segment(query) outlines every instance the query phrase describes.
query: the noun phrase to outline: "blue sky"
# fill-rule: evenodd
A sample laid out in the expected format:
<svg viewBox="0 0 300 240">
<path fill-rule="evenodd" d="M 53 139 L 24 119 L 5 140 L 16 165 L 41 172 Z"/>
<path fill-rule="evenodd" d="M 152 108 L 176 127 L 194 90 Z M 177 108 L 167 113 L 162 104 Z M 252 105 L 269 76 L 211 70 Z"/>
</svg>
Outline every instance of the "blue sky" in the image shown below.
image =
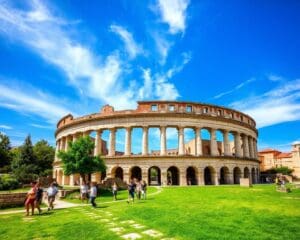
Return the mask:
<svg viewBox="0 0 300 240">
<path fill-rule="evenodd" d="M 30 133 L 34 142 L 43 138 L 54 144 L 54 134 L 56 121 L 68 112 L 76 116 L 98 112 L 101 106 L 108 103 L 119 109 L 135 108 L 137 100 L 171 100 L 205 102 L 234 108 L 249 114 L 256 120 L 259 130 L 259 148 L 273 147 L 285 151 L 289 150 L 292 142 L 300 140 L 299 132 L 300 126 L 300 31 L 300 1 L 208 1 L 176 0 L 126 1 L 6 1 L 0 0 L 0 131 L 10 136 L 13 145 L 18 145 L 22 143 L 26 135 Z M 158 135 L 153 130 L 153 136 Z"/>
</svg>

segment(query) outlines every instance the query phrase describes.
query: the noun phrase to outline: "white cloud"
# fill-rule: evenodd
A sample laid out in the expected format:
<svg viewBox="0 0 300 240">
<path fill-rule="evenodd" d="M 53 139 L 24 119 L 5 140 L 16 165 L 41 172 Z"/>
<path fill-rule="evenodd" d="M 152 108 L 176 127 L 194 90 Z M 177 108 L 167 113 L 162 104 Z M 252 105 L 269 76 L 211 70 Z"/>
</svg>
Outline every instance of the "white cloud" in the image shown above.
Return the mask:
<svg viewBox="0 0 300 240">
<path fill-rule="evenodd" d="M 284 79 L 282 77 L 274 74 L 269 74 L 267 77 L 269 80 L 275 82 L 281 81 Z"/>
<path fill-rule="evenodd" d="M 110 28 L 110 30 L 120 36 L 120 38 L 124 41 L 125 47 L 131 59 L 135 58 L 136 56 L 143 53 L 143 51 L 142 47 L 137 44 L 134 39 L 131 33 L 126 29 L 125 28 L 118 25 L 111 25 Z"/>
<path fill-rule="evenodd" d="M 172 34 L 176 34 L 180 32 L 184 33 L 186 26 L 186 11 L 189 4 L 189 0 L 158 0 L 157 5 L 158 3 L 158 7 L 163 22 L 167 23 L 169 26 L 169 32 Z"/>
<path fill-rule="evenodd" d="M 171 68 L 167 71 L 166 75 L 169 79 L 173 77 L 176 74 L 182 71 L 182 70 L 186 64 L 190 62 L 191 58 L 191 52 L 186 52 L 182 53 L 182 55 L 183 59 L 181 64 L 180 65 L 176 65 Z"/>
<path fill-rule="evenodd" d="M 50 129 L 55 130 L 56 127 L 54 125 L 52 126 L 47 125 L 33 124 L 29 124 L 32 126 L 37 128 L 46 129 Z"/>
<path fill-rule="evenodd" d="M 79 33 L 77 33 L 73 23 L 62 18 L 55 16 L 49 7 L 43 4 L 43 2 L 35 0 L 30 3 L 30 10 L 23 10 L 11 7 L 6 1 L 0 5 L 0 34 L 8 37 L 16 43 L 20 43 L 29 48 L 46 61 L 54 65 L 64 72 L 68 77 L 68 84 L 76 88 L 80 94 L 113 105 L 116 109 L 133 108 L 136 106 L 136 99 L 141 100 L 152 97 L 162 99 L 175 99 L 180 95 L 174 84 L 170 83 L 168 77 L 155 77 L 153 81 L 150 77 L 151 72 L 148 69 L 148 75 L 144 73 L 144 84 L 135 84 L 132 80 L 129 85 L 124 82 L 128 77 L 127 73 L 131 70 L 126 61 L 126 59 L 122 59 L 118 51 L 114 51 L 106 56 L 97 55 L 94 50 L 83 44 L 73 36 Z M 6 101 L 1 102 L 1 106 L 21 111 L 21 106 L 27 106 L 32 100 L 36 107 L 31 110 L 26 108 L 26 111 L 42 116 L 53 121 L 57 115 L 61 116 L 62 109 L 55 114 L 47 117 L 44 109 L 40 114 L 38 110 L 44 103 L 37 102 L 39 99 L 19 91 L 23 96 L 26 101 L 24 102 L 19 101 L 12 96 L 14 91 L 10 88 L 11 94 L 6 97 Z M 141 47 L 134 42 L 132 36 L 128 31 L 121 27 L 116 25 L 112 25 L 112 30 L 119 34 L 125 43 L 126 48 L 129 54 L 133 57 L 142 52 Z M 161 42 L 163 55 L 167 57 L 169 47 L 169 43 Z M 156 85 L 155 89 L 152 89 L 151 82 Z M 148 93 L 151 88 L 153 93 Z"/>
<path fill-rule="evenodd" d="M 0 129 L 12 130 L 11 129 L 13 128 L 11 126 L 5 125 L 0 125 Z"/>
<path fill-rule="evenodd" d="M 256 120 L 258 128 L 269 126 L 285 122 L 300 120 L 300 79 L 296 79 L 298 80 L 290 81 L 259 96 L 256 96 L 232 103 L 231 106 L 232 107 L 248 114 Z"/>
<path fill-rule="evenodd" d="M 21 113 L 28 114 L 33 114 L 47 120 L 50 123 L 55 124 L 63 116 L 71 112 L 67 109 L 61 106 L 61 101 L 50 96 L 38 90 L 31 89 L 27 93 L 22 89 L 18 89 L 14 87 L 7 86 L 3 84 L 0 84 L 0 107 L 3 107 L 14 110 Z"/>
<path fill-rule="evenodd" d="M 148 99 L 152 97 L 153 91 L 153 82 L 151 78 L 151 71 L 148 67 L 148 69 L 142 69 L 143 73 L 143 77 L 144 81 L 143 88 L 142 86 L 139 90 L 139 98 L 142 99 Z"/>
<path fill-rule="evenodd" d="M 230 90 L 226 91 L 214 96 L 213 98 L 216 99 L 220 98 L 224 96 L 232 93 L 238 90 L 248 84 L 257 80 L 255 78 L 251 78 L 247 80 L 234 87 Z"/>
<path fill-rule="evenodd" d="M 168 55 L 169 51 L 173 44 L 172 42 L 167 40 L 166 37 L 162 36 L 162 35 L 157 33 L 153 33 L 152 36 L 156 45 L 157 50 L 160 56 L 159 64 L 164 65 L 166 62 Z"/>
</svg>

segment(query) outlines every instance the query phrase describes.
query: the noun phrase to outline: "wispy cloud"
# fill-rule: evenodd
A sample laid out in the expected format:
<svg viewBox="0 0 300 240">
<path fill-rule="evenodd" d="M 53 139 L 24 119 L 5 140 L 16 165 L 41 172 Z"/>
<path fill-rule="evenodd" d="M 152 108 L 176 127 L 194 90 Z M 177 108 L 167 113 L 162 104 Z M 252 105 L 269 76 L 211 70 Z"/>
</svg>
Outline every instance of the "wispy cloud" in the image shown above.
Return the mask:
<svg viewBox="0 0 300 240">
<path fill-rule="evenodd" d="M 213 99 L 218 99 L 222 97 L 232 93 L 240 89 L 246 85 L 252 82 L 256 81 L 256 79 L 255 78 L 251 78 L 241 83 L 234 87 L 230 90 L 226 91 L 214 96 Z"/>
<path fill-rule="evenodd" d="M 188 7 L 189 3 L 189 0 L 158 0 L 157 3 L 157 7 L 160 13 L 162 19 L 161 20 L 169 25 L 169 31 L 171 34 L 184 33 L 186 26 L 186 19 L 187 15 L 186 11 Z"/>
<path fill-rule="evenodd" d="M 11 129 L 13 128 L 11 126 L 5 125 L 0 125 L 0 129 L 12 130 Z"/>
<path fill-rule="evenodd" d="M 154 40 L 158 53 L 160 57 L 159 58 L 159 63 L 162 65 L 164 65 L 166 62 L 170 49 L 171 48 L 173 44 L 172 41 L 168 40 L 167 40 L 166 36 L 163 35 L 158 33 L 152 33 L 152 36 Z"/>
<path fill-rule="evenodd" d="M 32 126 L 36 128 L 47 129 L 56 130 L 54 129 L 56 128 L 54 124 L 53 126 L 47 125 L 34 124 L 30 124 L 30 126 Z"/>
<path fill-rule="evenodd" d="M 113 51 L 105 56 L 96 53 L 89 47 L 80 42 L 76 37 L 76 31 L 74 28 L 74 21 L 69 21 L 57 16 L 44 4 L 40 1 L 34 0 L 30 4 L 29 10 L 24 10 L 13 7 L 8 3 L 4 1 L 0 6 L 0 34 L 7 36 L 17 43 L 20 43 L 32 50 L 47 62 L 54 65 L 64 72 L 68 77 L 68 84 L 77 89 L 78 93 L 84 96 L 99 100 L 103 103 L 108 103 L 112 105 L 117 109 L 132 108 L 136 106 L 136 100 L 142 96 L 146 98 L 149 95 L 145 92 L 148 86 L 132 81 L 128 84 L 128 72 L 131 72 L 131 67 L 126 59 L 122 57 L 118 50 Z M 121 26 L 116 25 L 112 25 L 110 29 L 121 37 L 130 56 L 134 57 L 143 52 L 142 48 L 134 40 L 131 33 Z M 179 95 L 175 85 L 169 82 L 169 79 L 158 80 L 153 96 L 158 98 L 171 96 L 171 99 L 176 99 Z M 16 106 L 16 100 L 2 103 L 2 106 L 10 107 L 12 109 L 17 108 L 21 103 Z M 167 57 L 168 45 L 161 42 L 162 46 L 162 50 Z M 145 84 L 150 84 L 146 80 Z"/>
<path fill-rule="evenodd" d="M 276 82 L 284 80 L 284 78 L 278 75 L 273 74 L 269 74 L 268 76 L 267 74 L 267 78 L 271 81 Z"/>
<path fill-rule="evenodd" d="M 117 25 L 111 25 L 110 28 L 110 30 L 120 36 L 120 37 L 123 41 L 125 45 L 125 47 L 131 59 L 135 58 L 136 56 L 143 53 L 143 50 L 141 46 L 135 42 L 132 33 L 131 33 L 125 28 L 121 26 Z"/>
<path fill-rule="evenodd" d="M 286 122 L 300 120 L 300 78 L 295 80 L 283 83 L 280 87 L 275 88 L 258 96 L 255 96 L 231 103 L 231 107 L 232 107 L 248 114 L 254 118 L 257 123 L 257 126 L 260 128 Z"/>
<path fill-rule="evenodd" d="M 53 98 L 54 97 L 33 88 L 28 88 L 28 92 L 26 92 L 22 89 L 17 88 L 16 86 L 12 87 L 8 85 L 0 84 L 0 107 L 8 108 L 21 113 L 26 114 L 30 113 L 41 117 L 46 120 L 50 123 L 54 124 L 63 116 L 71 112 L 70 110 L 61 106 L 62 105 L 61 100 Z"/>
</svg>

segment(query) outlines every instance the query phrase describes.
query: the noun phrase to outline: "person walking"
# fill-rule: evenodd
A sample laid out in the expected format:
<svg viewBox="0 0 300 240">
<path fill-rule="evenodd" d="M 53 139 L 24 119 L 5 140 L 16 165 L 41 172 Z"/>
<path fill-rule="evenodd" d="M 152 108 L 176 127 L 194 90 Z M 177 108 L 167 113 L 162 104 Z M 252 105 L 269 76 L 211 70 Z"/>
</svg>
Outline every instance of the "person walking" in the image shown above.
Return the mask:
<svg viewBox="0 0 300 240">
<path fill-rule="evenodd" d="M 48 210 L 49 212 L 51 208 L 51 210 L 54 208 L 53 203 L 54 203 L 56 194 L 57 194 L 58 190 L 54 183 L 51 183 L 48 189 L 47 190 L 48 206 Z"/>
<path fill-rule="evenodd" d="M 143 181 L 142 184 L 142 189 L 141 194 L 142 192 L 142 197 L 145 201 L 146 197 L 147 189 L 147 185 L 146 181 Z"/>
<path fill-rule="evenodd" d="M 141 181 L 137 180 L 136 187 L 136 195 L 138 200 L 142 199 L 141 198 L 142 185 Z"/>
<path fill-rule="evenodd" d="M 134 198 L 136 185 L 132 179 L 128 185 L 128 198 L 127 202 L 129 205 L 130 201 L 132 201 L 132 203 L 134 202 Z"/>
<path fill-rule="evenodd" d="M 80 187 L 80 196 L 83 204 L 84 201 L 85 199 L 87 204 L 88 202 L 88 186 L 85 181 L 83 181 Z"/>
<path fill-rule="evenodd" d="M 117 199 L 117 195 L 118 187 L 115 181 L 112 186 L 113 199 L 116 201 Z"/>
<path fill-rule="evenodd" d="M 29 216 L 29 209 L 31 205 L 31 214 L 34 215 L 35 200 L 36 196 L 37 189 L 36 188 L 36 182 L 31 182 L 31 189 L 28 191 L 25 203 L 26 212 L 26 216 Z"/>
<path fill-rule="evenodd" d="M 36 190 L 35 204 L 35 208 L 37 208 L 40 215 L 42 212 L 42 211 L 40 207 L 40 206 L 42 202 L 43 194 L 43 190 L 40 186 L 40 185 L 39 181 L 36 185 L 36 188 L 37 192 Z"/>
<path fill-rule="evenodd" d="M 95 200 L 97 196 L 97 187 L 95 182 L 92 182 L 91 185 L 89 193 L 90 201 L 93 207 L 96 207 L 97 205 L 95 202 Z"/>
</svg>

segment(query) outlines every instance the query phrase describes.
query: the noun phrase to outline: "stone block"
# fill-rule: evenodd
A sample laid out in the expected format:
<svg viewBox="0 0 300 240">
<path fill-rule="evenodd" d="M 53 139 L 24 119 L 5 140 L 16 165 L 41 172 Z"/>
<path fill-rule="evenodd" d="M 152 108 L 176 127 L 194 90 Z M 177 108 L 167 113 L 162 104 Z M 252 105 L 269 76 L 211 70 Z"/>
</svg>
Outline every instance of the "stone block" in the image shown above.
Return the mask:
<svg viewBox="0 0 300 240">
<path fill-rule="evenodd" d="M 250 179 L 251 178 L 240 178 L 240 186 L 247 187 L 252 187 L 252 183 Z"/>
</svg>

